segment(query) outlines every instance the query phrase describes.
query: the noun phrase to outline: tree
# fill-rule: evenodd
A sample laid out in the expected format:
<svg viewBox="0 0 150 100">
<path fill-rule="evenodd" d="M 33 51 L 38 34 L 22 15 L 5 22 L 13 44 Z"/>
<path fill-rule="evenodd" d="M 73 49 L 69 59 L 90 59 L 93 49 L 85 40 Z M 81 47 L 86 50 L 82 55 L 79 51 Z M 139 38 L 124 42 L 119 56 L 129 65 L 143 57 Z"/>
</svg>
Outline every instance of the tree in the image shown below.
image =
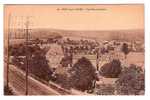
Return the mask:
<svg viewBox="0 0 150 100">
<path fill-rule="evenodd" d="M 128 47 L 128 44 L 127 43 L 123 43 L 122 47 L 122 51 L 125 55 L 125 60 L 127 57 L 127 55 L 130 51 Z"/>
<path fill-rule="evenodd" d="M 79 59 L 73 66 L 70 71 L 71 75 L 70 79 L 71 85 L 73 88 L 83 91 L 91 89 L 93 84 L 93 81 L 97 79 L 96 74 L 95 75 L 96 70 L 92 64 L 87 58 L 83 57 Z"/>
<path fill-rule="evenodd" d="M 40 78 L 41 79 L 46 80 L 44 81 L 49 81 L 51 77 L 52 73 L 52 72 L 48 64 L 48 61 L 47 61 L 45 56 L 42 50 L 37 50 L 34 54 L 32 58 L 30 59 L 29 64 L 29 69 L 30 73 L 31 73 Z"/>
<path fill-rule="evenodd" d="M 29 47 L 25 47 L 24 43 L 23 45 L 22 45 L 15 47 L 15 51 L 12 47 L 11 55 L 14 56 L 12 60 L 12 63 L 17 66 L 23 70 L 26 70 L 27 62 L 26 55 L 28 55 L 28 61 L 29 71 L 31 74 L 36 76 L 37 77 L 46 81 L 49 81 L 51 77 L 52 72 L 49 65 L 48 66 L 48 62 L 45 55 L 47 51 L 47 48 L 42 49 L 37 45 L 34 46 L 32 45 L 27 46 Z M 24 58 L 20 57 L 23 56 L 24 56 Z M 28 48 L 26 49 L 24 48 Z M 25 51 L 26 50 L 28 51 Z"/>
<path fill-rule="evenodd" d="M 122 69 L 120 60 L 117 60 L 115 59 L 109 63 L 104 64 L 100 69 L 100 74 L 105 77 L 112 78 L 117 78 L 121 72 Z"/>
<path fill-rule="evenodd" d="M 125 67 L 121 74 L 120 73 L 119 78 L 116 82 L 116 86 L 117 94 L 126 95 L 137 95 L 141 93 L 141 91 L 144 91 L 145 84 L 143 83 L 145 82 L 144 79 L 145 81 L 144 77 L 144 73 L 142 69 L 141 68 L 141 67 L 131 64 L 129 67 Z"/>
<path fill-rule="evenodd" d="M 71 85 L 70 86 L 70 82 L 69 78 L 70 80 L 69 74 L 70 74 L 67 69 L 67 67 L 59 66 L 60 67 L 56 68 L 55 73 L 54 71 L 55 80 L 53 80 L 54 82 L 58 84 L 62 87 L 66 89 L 70 89 Z"/>
</svg>

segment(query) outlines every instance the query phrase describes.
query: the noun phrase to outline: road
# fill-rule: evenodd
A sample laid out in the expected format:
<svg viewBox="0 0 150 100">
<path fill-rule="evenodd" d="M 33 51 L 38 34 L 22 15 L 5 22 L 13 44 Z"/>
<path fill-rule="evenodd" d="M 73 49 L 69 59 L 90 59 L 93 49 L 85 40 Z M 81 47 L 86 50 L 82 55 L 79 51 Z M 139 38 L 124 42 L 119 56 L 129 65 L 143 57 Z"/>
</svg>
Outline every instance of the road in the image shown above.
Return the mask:
<svg viewBox="0 0 150 100">
<path fill-rule="evenodd" d="M 25 89 L 26 91 L 25 86 L 25 73 L 16 67 L 12 65 L 10 65 L 9 73 L 9 77 L 10 81 L 9 83 L 11 88 L 12 88 L 16 95 L 25 95 Z M 28 83 L 29 95 L 62 95 L 56 91 L 48 86 L 36 80 L 29 76 L 28 79 L 29 80 Z"/>
</svg>

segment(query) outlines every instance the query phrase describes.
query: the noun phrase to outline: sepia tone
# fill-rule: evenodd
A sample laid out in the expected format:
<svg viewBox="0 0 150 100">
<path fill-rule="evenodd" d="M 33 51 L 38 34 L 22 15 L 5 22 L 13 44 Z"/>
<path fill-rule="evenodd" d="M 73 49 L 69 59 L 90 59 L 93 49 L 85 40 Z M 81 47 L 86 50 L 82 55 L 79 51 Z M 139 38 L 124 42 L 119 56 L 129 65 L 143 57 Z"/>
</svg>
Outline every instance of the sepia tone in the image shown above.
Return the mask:
<svg viewBox="0 0 150 100">
<path fill-rule="evenodd" d="M 4 8 L 4 95 L 144 95 L 145 89 L 144 49 L 144 4 L 131 4 L 87 5 L 21 5 L 5 5 Z"/>
</svg>

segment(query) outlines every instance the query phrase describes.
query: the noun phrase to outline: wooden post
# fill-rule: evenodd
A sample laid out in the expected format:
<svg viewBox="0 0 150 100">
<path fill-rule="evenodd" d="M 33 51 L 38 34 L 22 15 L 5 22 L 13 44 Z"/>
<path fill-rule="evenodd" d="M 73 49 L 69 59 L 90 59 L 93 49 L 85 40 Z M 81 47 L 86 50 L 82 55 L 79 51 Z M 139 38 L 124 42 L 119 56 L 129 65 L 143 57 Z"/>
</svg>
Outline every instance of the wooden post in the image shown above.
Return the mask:
<svg viewBox="0 0 150 100">
<path fill-rule="evenodd" d="M 25 20 L 27 20 L 25 24 L 26 26 L 26 30 L 25 28 L 26 32 L 26 89 L 25 94 L 28 95 L 28 75 L 29 61 L 29 53 L 28 48 L 29 34 L 29 30 L 28 32 L 29 28 L 28 30 L 29 24 L 29 17 L 27 17 L 27 19 Z"/>
<path fill-rule="evenodd" d="M 11 18 L 11 14 L 9 14 L 8 23 L 8 32 L 7 37 L 8 41 L 7 39 L 7 46 L 8 44 L 7 49 L 7 68 L 6 71 L 7 69 L 6 75 L 7 73 L 6 78 L 6 87 L 9 88 L 9 61 L 10 57 L 9 52 L 9 43 L 10 35 L 9 37 L 10 33 L 10 26 Z"/>
<path fill-rule="evenodd" d="M 96 58 L 96 70 L 99 71 L 99 53 L 97 51 Z"/>
<path fill-rule="evenodd" d="M 96 70 L 98 73 L 99 69 L 99 53 L 97 51 L 96 56 Z M 93 87 L 94 89 L 96 85 L 96 80 L 94 80 Z"/>
</svg>

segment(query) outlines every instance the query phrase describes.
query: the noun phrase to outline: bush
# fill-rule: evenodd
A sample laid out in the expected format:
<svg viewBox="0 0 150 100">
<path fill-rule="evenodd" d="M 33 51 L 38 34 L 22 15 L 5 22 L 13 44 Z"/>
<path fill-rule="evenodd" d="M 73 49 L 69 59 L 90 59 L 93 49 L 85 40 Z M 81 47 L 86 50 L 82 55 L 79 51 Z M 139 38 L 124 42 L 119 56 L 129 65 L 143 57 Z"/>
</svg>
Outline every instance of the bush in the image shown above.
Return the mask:
<svg viewBox="0 0 150 100">
<path fill-rule="evenodd" d="M 48 60 L 47 62 L 45 55 L 42 54 L 42 51 L 36 51 L 35 55 L 32 57 L 31 56 L 31 60 L 29 59 L 30 60 L 29 63 L 29 72 L 33 74 L 41 79 L 46 80 L 44 81 L 49 81 L 51 77 L 52 73 L 52 72 L 48 64 Z"/>
<path fill-rule="evenodd" d="M 4 95 L 13 95 L 13 92 L 11 88 L 6 86 L 4 86 Z"/>
<path fill-rule="evenodd" d="M 122 68 L 121 66 L 121 62 L 118 60 L 113 60 L 112 62 L 104 64 L 100 69 L 100 74 L 105 77 L 110 78 L 117 78 L 121 72 Z"/>
<path fill-rule="evenodd" d="M 135 65 L 131 64 L 133 65 L 131 65 L 127 68 L 124 68 L 124 69 L 120 75 L 118 80 L 116 82 L 116 86 L 117 94 L 126 95 L 136 95 L 140 94 L 141 91 L 144 91 L 144 86 L 145 88 L 144 81 L 144 73 L 141 68 L 142 67 L 139 67 Z"/>
<path fill-rule="evenodd" d="M 125 55 L 125 60 L 127 57 L 127 55 L 130 51 L 127 43 L 123 43 L 122 47 L 122 51 Z"/>
<path fill-rule="evenodd" d="M 69 81 L 70 77 L 69 78 L 70 74 L 68 71 L 68 68 L 66 67 L 60 66 L 56 68 L 53 74 L 53 75 L 55 78 L 53 81 L 58 84 L 62 87 L 68 89 L 70 89 L 70 79 Z"/>
<path fill-rule="evenodd" d="M 96 71 L 93 65 L 92 64 L 87 58 L 83 57 L 81 58 L 75 63 L 70 71 L 71 72 L 70 83 L 71 81 L 71 86 L 76 89 L 83 91 L 88 90 L 92 88 L 93 82 L 96 78 L 96 76 L 95 71 Z"/>
</svg>

